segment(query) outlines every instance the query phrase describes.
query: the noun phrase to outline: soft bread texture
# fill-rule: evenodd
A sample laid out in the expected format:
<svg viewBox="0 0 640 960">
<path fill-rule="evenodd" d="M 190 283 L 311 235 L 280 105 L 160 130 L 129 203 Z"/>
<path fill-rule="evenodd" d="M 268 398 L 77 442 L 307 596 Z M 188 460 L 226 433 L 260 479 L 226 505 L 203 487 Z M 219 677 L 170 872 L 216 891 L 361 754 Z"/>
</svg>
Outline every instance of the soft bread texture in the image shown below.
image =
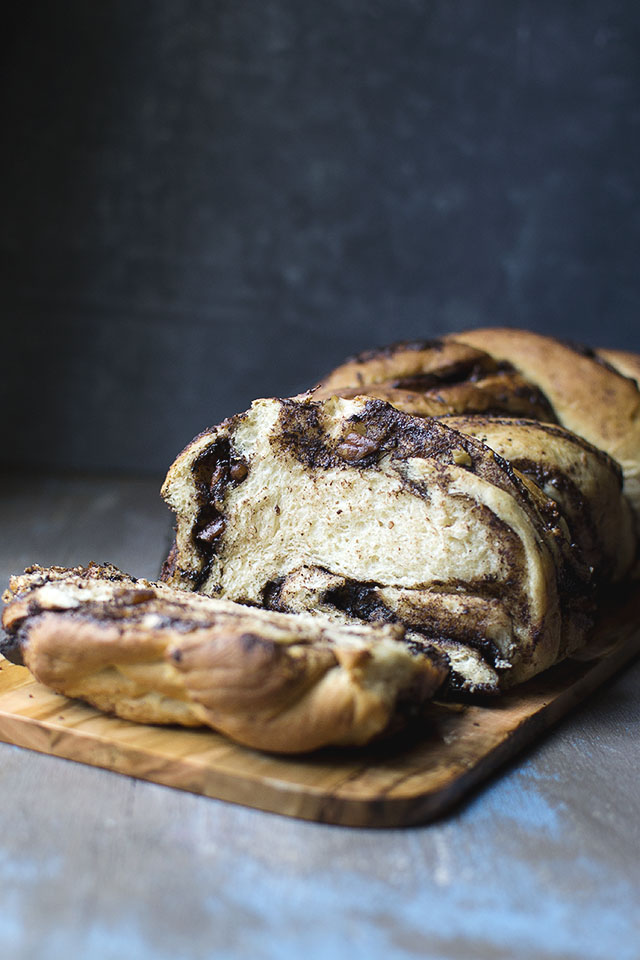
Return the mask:
<svg viewBox="0 0 640 960">
<path fill-rule="evenodd" d="M 485 328 L 452 335 L 451 340 L 485 351 L 499 362 L 508 362 L 528 380 L 542 391 L 551 405 L 559 423 L 607 453 L 621 465 L 624 477 L 624 491 L 632 506 L 637 524 L 640 529 L 640 391 L 635 380 L 622 372 L 632 370 L 632 355 L 606 352 L 566 344 L 553 338 L 522 330 L 498 328 Z"/>
<path fill-rule="evenodd" d="M 492 692 L 528 678 L 557 661 L 583 642 L 590 624 L 589 572 L 555 503 L 480 441 L 447 426 L 445 421 L 410 416 L 375 398 L 257 400 L 249 411 L 199 436 L 174 462 L 163 487 L 163 495 L 176 514 L 176 542 L 162 577 L 176 587 L 280 609 L 317 611 L 340 622 L 383 620 L 404 624 L 414 645 L 433 644 L 449 654 L 451 688 L 471 692 Z"/>
<path fill-rule="evenodd" d="M 545 495 L 557 503 L 568 525 L 572 540 L 594 572 L 594 579 L 597 584 L 618 581 L 628 575 L 635 556 L 636 542 L 630 505 L 622 494 L 622 475 L 619 467 L 609 456 L 574 434 L 556 425 L 521 419 L 477 416 L 447 417 L 444 422 L 449 426 L 481 441 L 510 463 L 512 467 L 537 485 Z"/>
<path fill-rule="evenodd" d="M 123 574 L 114 567 L 94 564 L 86 568 L 29 568 L 24 575 L 13 577 L 4 598 L 5 656 L 25 664 L 38 680 L 66 696 L 80 698 L 105 711 L 136 722 L 210 726 L 242 744 L 269 751 L 301 752 L 329 745 L 360 745 L 403 724 L 439 689 L 448 671 L 437 654 L 410 651 L 400 625 L 337 625 L 319 617 L 291 616 L 190 594 Z"/>
</svg>

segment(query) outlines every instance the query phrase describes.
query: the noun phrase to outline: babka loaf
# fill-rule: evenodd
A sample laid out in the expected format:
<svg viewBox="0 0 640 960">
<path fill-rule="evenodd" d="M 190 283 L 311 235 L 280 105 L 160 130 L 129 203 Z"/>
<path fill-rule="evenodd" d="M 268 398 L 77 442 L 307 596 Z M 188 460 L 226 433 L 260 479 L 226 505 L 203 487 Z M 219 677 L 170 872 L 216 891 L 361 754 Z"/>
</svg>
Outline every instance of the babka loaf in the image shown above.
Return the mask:
<svg viewBox="0 0 640 960">
<path fill-rule="evenodd" d="M 579 649 L 588 638 L 598 593 L 607 583 L 640 574 L 637 546 L 640 524 L 640 358 L 635 354 L 575 347 L 525 331 L 489 329 L 428 341 L 398 343 L 348 360 L 306 394 L 294 398 L 257 400 L 250 409 L 197 436 L 171 466 L 161 492 L 176 515 L 176 538 L 158 584 L 133 579 L 106 565 L 68 570 L 34 568 L 12 579 L 3 620 L 8 636 L 3 650 L 53 688 L 129 719 L 160 723 L 207 724 L 248 746 L 295 753 L 329 744 L 361 744 L 407 721 L 430 697 L 493 694 L 531 677 Z"/>
<path fill-rule="evenodd" d="M 203 597 L 124 575 L 114 567 L 93 564 L 86 568 L 32 568 L 11 580 L 2 621 L 7 634 L 1 650 L 12 661 L 26 664 L 37 679 L 64 695 L 80 698 L 109 713 L 140 722 L 193 726 L 207 724 L 243 744 L 270 751 L 295 752 L 329 745 L 360 745 L 409 721 L 441 685 L 448 672 L 441 658 L 429 651 L 412 652 L 399 625 L 338 625 L 316 617 L 286 615 Z"/>
<path fill-rule="evenodd" d="M 593 576 L 590 561 L 598 560 L 599 574 L 621 576 L 630 563 L 635 545 L 627 508 L 620 494 L 620 474 L 612 460 L 558 428 L 502 420 L 504 452 L 518 429 L 529 433 L 528 460 L 522 473 L 474 435 L 468 419 L 451 427 L 446 420 L 411 416 L 376 398 L 257 400 L 250 410 L 197 437 L 173 463 L 162 490 L 177 519 L 175 543 L 162 577 L 173 586 L 279 610 L 319 612 L 337 621 L 384 621 L 402 623 L 413 646 L 433 645 L 446 652 L 451 665 L 450 688 L 470 692 L 493 692 L 531 677 L 582 644 L 591 622 Z M 536 482 L 543 478 L 574 507 L 572 532 L 559 506 Z M 570 484 L 574 483 L 588 509 L 583 515 Z"/>
</svg>

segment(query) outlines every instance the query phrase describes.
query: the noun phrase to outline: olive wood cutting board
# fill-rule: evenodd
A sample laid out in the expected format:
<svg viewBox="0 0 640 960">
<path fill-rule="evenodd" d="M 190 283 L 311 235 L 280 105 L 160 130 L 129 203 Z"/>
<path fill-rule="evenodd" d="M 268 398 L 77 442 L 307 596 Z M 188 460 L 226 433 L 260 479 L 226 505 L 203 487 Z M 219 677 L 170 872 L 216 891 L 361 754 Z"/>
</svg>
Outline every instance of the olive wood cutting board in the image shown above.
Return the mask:
<svg viewBox="0 0 640 960">
<path fill-rule="evenodd" d="M 640 590 L 612 599 L 581 658 L 567 661 L 497 699 L 477 705 L 433 705 L 411 733 L 358 750 L 325 750 L 298 758 L 267 754 L 242 747 L 207 729 L 193 730 L 142 725 L 107 716 L 81 702 L 59 696 L 34 680 L 26 669 L 0 658 L 0 741 L 215 798 L 304 819 L 352 826 L 387 827 L 421 824 L 446 813 L 461 798 L 543 732 L 640 652 Z"/>
</svg>

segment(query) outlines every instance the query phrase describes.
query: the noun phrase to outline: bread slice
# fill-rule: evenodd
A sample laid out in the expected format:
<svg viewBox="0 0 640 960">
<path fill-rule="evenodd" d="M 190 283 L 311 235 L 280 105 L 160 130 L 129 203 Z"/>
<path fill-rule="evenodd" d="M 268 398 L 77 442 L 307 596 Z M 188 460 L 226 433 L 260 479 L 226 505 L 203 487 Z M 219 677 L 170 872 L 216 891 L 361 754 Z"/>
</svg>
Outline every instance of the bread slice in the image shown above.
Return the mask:
<svg viewBox="0 0 640 960">
<path fill-rule="evenodd" d="M 349 400 L 334 398 L 320 402 L 308 398 L 256 400 L 250 410 L 198 436 L 173 463 L 162 493 L 177 516 L 176 541 L 162 578 L 177 587 L 280 610 L 319 612 L 340 622 L 381 620 L 403 624 L 413 644 L 435 645 L 446 652 L 452 667 L 451 686 L 469 692 L 492 692 L 535 675 L 581 644 L 590 626 L 590 577 L 555 503 L 486 446 L 436 420 L 408 416 L 380 400 L 362 397 Z"/>
<path fill-rule="evenodd" d="M 318 617 L 286 615 L 204 597 L 125 575 L 111 565 L 72 569 L 31 567 L 22 575 L 11 578 L 2 622 L 7 634 L 1 651 L 11 660 L 25 664 L 38 680 L 64 695 L 85 700 L 100 709 L 129 720 L 156 724 L 208 725 L 243 744 L 265 750 L 293 753 L 330 745 L 360 745 L 406 723 L 432 697 L 447 675 L 447 667 L 437 654 L 409 649 L 401 625 L 338 625 Z"/>
</svg>

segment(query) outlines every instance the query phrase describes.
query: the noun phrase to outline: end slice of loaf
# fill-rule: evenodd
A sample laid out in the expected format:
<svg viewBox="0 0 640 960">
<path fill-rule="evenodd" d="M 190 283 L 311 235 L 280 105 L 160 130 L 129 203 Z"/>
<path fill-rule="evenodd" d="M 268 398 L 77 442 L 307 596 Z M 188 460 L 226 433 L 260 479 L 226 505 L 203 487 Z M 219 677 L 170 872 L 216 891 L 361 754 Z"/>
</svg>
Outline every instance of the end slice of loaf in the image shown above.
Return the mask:
<svg viewBox="0 0 640 960">
<path fill-rule="evenodd" d="M 245 745 L 265 750 L 294 753 L 331 745 L 361 745 L 407 722 L 430 699 L 446 677 L 447 667 L 438 655 L 410 650 L 400 625 L 338 625 L 317 617 L 288 615 L 203 597 L 127 576 L 112 566 L 93 564 L 86 568 L 29 568 L 23 575 L 13 577 L 4 598 L 3 625 L 7 634 L 0 652 L 15 662 L 24 663 L 39 681 L 67 696 L 83 699 L 100 709 L 129 720 L 155 724 L 208 725 Z"/>
</svg>

